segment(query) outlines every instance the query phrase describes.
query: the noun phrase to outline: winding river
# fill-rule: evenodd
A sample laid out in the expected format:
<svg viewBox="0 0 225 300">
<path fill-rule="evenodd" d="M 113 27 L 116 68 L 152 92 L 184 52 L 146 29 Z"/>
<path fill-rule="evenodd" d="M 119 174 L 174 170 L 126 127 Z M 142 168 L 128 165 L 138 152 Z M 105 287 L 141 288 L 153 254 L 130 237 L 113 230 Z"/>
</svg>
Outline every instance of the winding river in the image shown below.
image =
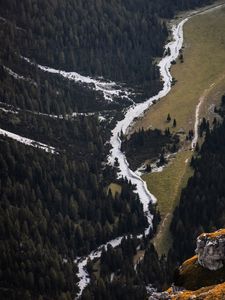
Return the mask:
<svg viewBox="0 0 225 300">
<path fill-rule="evenodd" d="M 126 134 L 129 128 L 135 120 L 136 118 L 141 117 L 146 110 L 155 102 L 167 95 L 170 91 L 172 86 L 172 77 L 170 71 L 172 62 L 178 58 L 180 49 L 182 48 L 183 42 L 183 25 L 193 16 L 205 13 L 221 7 L 225 5 L 225 2 L 194 11 L 190 12 L 187 17 L 182 19 L 177 25 L 173 25 L 171 29 L 171 34 L 172 40 L 165 47 L 165 53 L 170 53 L 162 58 L 158 65 L 163 85 L 162 90 L 156 95 L 142 103 L 130 106 L 130 107 L 125 114 L 124 119 L 118 122 L 112 132 L 112 136 L 110 140 L 112 147 L 108 160 L 111 165 L 113 165 L 117 157 L 120 170 L 117 177 L 126 177 L 131 183 L 136 185 L 136 191 L 138 194 L 143 205 L 143 210 L 148 220 L 148 226 L 145 230 L 145 234 L 148 234 L 152 226 L 152 216 L 148 210 L 149 203 L 155 203 L 156 199 L 147 188 L 146 182 L 139 176 L 130 169 L 125 155 L 121 150 L 121 142 L 120 135 L 121 133 Z M 85 287 L 89 284 L 90 280 L 88 273 L 86 271 L 86 266 L 89 259 L 92 260 L 101 256 L 102 249 L 107 247 L 108 243 L 115 247 L 121 243 L 122 237 L 119 237 L 99 247 L 90 253 L 87 257 L 77 258 L 76 262 L 78 265 L 78 274 L 79 282 L 78 284 L 80 291 L 77 298 L 81 295 Z M 194 135 L 192 143 L 192 148 L 194 148 L 198 138 L 198 130 L 200 102 L 196 108 L 194 132 Z M 170 51 L 166 50 L 170 49 Z"/>
<path fill-rule="evenodd" d="M 130 169 L 125 155 L 121 150 L 121 140 L 119 136 L 122 131 L 125 134 L 132 123 L 134 122 L 135 118 L 140 117 L 144 112 L 147 109 L 156 101 L 168 94 L 171 89 L 172 83 L 172 78 L 170 71 L 171 64 L 178 56 L 183 43 L 183 26 L 188 19 L 189 18 L 185 18 L 177 25 L 172 27 L 172 41 L 165 46 L 165 51 L 170 48 L 169 54 L 162 58 L 158 64 L 163 84 L 162 90 L 156 95 L 142 103 L 131 106 L 126 113 L 123 120 L 119 121 L 112 132 L 112 136 L 110 140 L 112 147 L 108 160 L 109 163 L 113 165 L 116 157 L 118 160 L 120 170 L 117 177 L 126 177 L 131 183 L 136 185 L 136 191 L 138 194 L 143 205 L 143 209 L 148 221 L 148 226 L 145 231 L 145 234 L 148 234 L 152 226 L 152 216 L 149 211 L 148 206 L 150 202 L 155 203 L 156 199 L 149 191 L 145 182 L 136 174 Z M 110 244 L 114 247 L 118 246 L 121 243 L 122 237 L 118 237 L 95 250 L 86 257 L 78 258 L 76 261 L 79 269 L 78 273 L 79 283 L 78 283 L 80 290 L 78 297 L 81 295 L 84 289 L 90 281 L 89 276 L 85 269 L 89 259 L 99 258 L 101 256 L 102 248 Z"/>
<path fill-rule="evenodd" d="M 112 149 L 108 158 L 108 162 L 113 165 L 117 157 L 120 170 L 117 177 L 126 177 L 132 184 L 136 185 L 136 191 L 140 198 L 140 200 L 143 205 L 143 209 L 148 221 L 148 226 L 145 230 L 145 234 L 148 234 L 152 226 L 152 216 L 149 211 L 149 203 L 156 203 L 156 198 L 149 191 L 145 182 L 136 174 L 130 169 L 125 155 L 121 150 L 121 141 L 120 136 L 121 132 L 125 134 L 136 118 L 141 117 L 144 112 L 155 102 L 167 95 L 170 91 L 172 86 L 172 77 L 170 73 L 171 64 L 178 56 L 183 44 L 183 26 L 192 16 L 224 6 L 224 3 L 220 3 L 213 6 L 192 12 L 185 18 L 180 21 L 177 25 L 173 25 L 171 29 L 171 40 L 165 47 L 165 53 L 169 53 L 168 55 L 164 56 L 158 64 L 159 69 L 163 86 L 162 90 L 156 95 L 142 103 L 131 105 L 125 114 L 124 119 L 118 122 L 112 132 L 112 136 L 110 140 L 112 147 Z M 47 66 L 36 65 L 44 71 L 58 74 L 68 79 L 88 84 L 92 84 L 97 91 L 101 91 L 107 100 L 111 101 L 112 96 L 120 96 L 121 89 L 114 83 L 95 80 L 88 77 L 81 76 L 80 74 L 73 72 L 66 72 L 46 67 Z M 95 250 L 91 252 L 88 256 L 77 258 L 75 262 L 78 264 L 78 276 L 79 280 L 78 284 L 80 291 L 77 298 L 81 295 L 85 287 L 89 284 L 90 280 L 88 273 L 86 271 L 86 266 L 89 259 L 92 260 L 101 256 L 103 247 L 106 248 L 108 244 L 111 244 L 113 248 L 120 244 L 123 237 L 119 237 L 104 244 L 100 246 Z M 192 142 L 192 147 L 194 147 L 198 138 L 198 129 L 200 102 L 196 108 L 195 124 L 194 133 L 194 138 Z M 128 91 L 125 91 L 125 97 L 132 102 Z M 29 59 L 22 57 L 25 60 L 33 64 Z"/>
<path fill-rule="evenodd" d="M 122 131 L 125 134 L 132 123 L 134 122 L 135 118 L 140 117 L 144 112 L 147 109 L 156 101 L 168 94 L 171 89 L 172 83 L 172 77 L 170 71 L 171 64 L 178 56 L 183 43 L 183 27 L 184 23 L 189 19 L 187 17 L 176 26 L 172 26 L 172 34 L 173 40 L 166 45 L 165 48 L 166 53 L 170 53 L 161 60 L 158 65 L 163 83 L 163 87 L 161 91 L 156 95 L 144 102 L 133 106 L 129 108 L 125 115 L 124 119 L 118 122 L 116 126 L 112 132 L 112 136 L 110 141 L 112 148 L 109 158 L 109 163 L 113 164 L 116 158 L 118 158 L 119 165 L 120 169 L 119 176 L 127 177 L 127 179 L 136 185 L 136 189 L 142 203 L 144 211 L 148 219 L 149 225 L 148 232 L 151 226 L 152 217 L 149 212 L 148 208 L 149 202 L 155 202 L 156 198 L 150 193 L 145 182 L 136 174 L 130 169 L 124 153 L 121 150 L 121 140 L 119 136 Z M 168 48 L 171 50 L 167 52 Z"/>
</svg>

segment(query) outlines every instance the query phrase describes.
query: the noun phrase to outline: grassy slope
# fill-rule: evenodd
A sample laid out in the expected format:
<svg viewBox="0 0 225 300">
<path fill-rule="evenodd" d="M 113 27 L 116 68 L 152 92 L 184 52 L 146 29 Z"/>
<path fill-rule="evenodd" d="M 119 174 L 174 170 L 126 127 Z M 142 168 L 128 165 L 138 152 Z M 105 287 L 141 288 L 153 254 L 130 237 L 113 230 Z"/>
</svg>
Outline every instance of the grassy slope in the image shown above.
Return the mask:
<svg viewBox="0 0 225 300">
<path fill-rule="evenodd" d="M 223 77 L 225 74 L 225 34 L 224 30 L 225 26 L 225 8 L 194 17 L 184 25 L 184 63 L 177 62 L 172 69 L 172 74 L 177 82 L 167 97 L 165 97 L 156 104 L 146 113 L 145 117 L 141 119 L 137 122 L 136 127 L 150 128 L 150 126 L 163 129 L 169 126 L 166 120 L 167 114 L 170 113 L 172 118 L 176 118 L 177 122 L 177 130 L 181 127 L 188 130 L 194 127 L 194 121 L 195 109 L 199 99 L 203 92 L 210 87 L 214 83 L 218 84 L 222 82 L 225 89 L 225 81 Z M 216 84 L 211 88 L 216 89 Z"/>
<path fill-rule="evenodd" d="M 108 193 L 110 188 L 111 189 L 112 195 L 114 197 L 114 199 L 117 193 L 120 194 L 122 189 L 122 188 L 119 184 L 115 183 L 111 183 L 108 187 Z"/>
<path fill-rule="evenodd" d="M 166 253 L 171 243 L 171 237 L 169 227 L 172 217 L 172 212 L 178 202 L 181 190 L 187 183 L 187 179 L 192 175 L 192 170 L 189 165 L 188 161 L 190 159 L 191 151 L 182 151 L 177 154 L 176 159 L 172 160 L 168 167 L 165 168 L 163 172 L 159 173 L 154 173 L 143 176 L 143 177 L 152 193 L 157 196 L 158 202 L 158 206 L 161 214 L 162 220 L 158 233 L 154 239 L 153 242 L 159 254 Z"/>
<path fill-rule="evenodd" d="M 206 14 L 194 17 L 185 25 L 184 32 L 185 39 L 184 46 L 184 63 L 178 62 L 172 69 L 172 74 L 178 81 L 168 96 L 163 99 L 151 108 L 142 119 L 137 122 L 135 129 L 143 127 L 146 129 L 150 127 L 165 129 L 168 125 L 165 120 L 168 113 L 177 120 L 177 129 L 184 128 L 186 132 L 194 127 L 195 110 L 200 97 L 204 94 L 205 98 L 200 110 L 200 115 L 209 117 L 214 115 L 208 113 L 212 110 L 212 104 L 218 104 L 225 89 L 225 9 L 223 8 Z M 169 226 L 173 209 L 178 200 L 181 189 L 185 184 L 192 172 L 185 162 L 186 159 L 191 157 L 192 153 L 189 151 L 185 151 L 177 156 L 170 166 L 160 173 L 145 175 L 144 177 L 151 191 L 158 199 L 158 204 L 161 211 L 164 222 L 160 229 L 160 233 L 155 240 L 155 244 L 159 254 L 167 251 L 171 241 L 169 234 Z"/>
</svg>

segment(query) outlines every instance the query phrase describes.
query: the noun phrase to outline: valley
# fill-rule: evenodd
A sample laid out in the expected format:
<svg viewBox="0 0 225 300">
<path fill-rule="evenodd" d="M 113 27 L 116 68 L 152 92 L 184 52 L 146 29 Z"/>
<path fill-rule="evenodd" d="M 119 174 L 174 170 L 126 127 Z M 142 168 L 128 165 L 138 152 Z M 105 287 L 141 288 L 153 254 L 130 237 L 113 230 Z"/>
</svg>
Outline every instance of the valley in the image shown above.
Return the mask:
<svg viewBox="0 0 225 300">
<path fill-rule="evenodd" d="M 0 50 L 0 232 L 2 239 L 0 245 L 2 256 L 0 260 L 0 298 L 8 300 L 15 299 L 111 300 L 120 299 L 128 300 L 147 299 L 153 292 L 167 289 L 175 279 L 176 265 L 193 253 L 194 241 L 198 234 L 223 227 L 223 181 L 224 175 L 223 133 L 225 114 L 225 41 L 224 28 L 225 2 L 207 0 L 161 1 L 156 5 L 153 0 L 134 0 L 105 2 L 93 0 L 88 3 L 77 0 L 69 1 L 27 0 L 23 3 L 15 0 L 9 3 L 1 2 L 0 35 L 3 46 Z M 217 174 L 219 185 L 211 173 L 211 168 Z M 214 210 L 208 195 L 217 203 Z M 193 218 L 188 220 L 193 210 Z"/>
<path fill-rule="evenodd" d="M 173 210 L 179 200 L 181 189 L 186 185 L 188 178 L 193 174 L 189 164 L 193 154 L 190 143 L 185 140 L 189 130 L 193 130 L 198 131 L 198 123 L 204 116 L 212 122 L 214 117 L 218 117 L 214 112 L 215 106 L 219 105 L 220 100 L 225 88 L 225 79 L 224 75 L 225 65 L 225 36 L 223 28 L 225 27 L 225 8 L 218 8 L 193 17 L 184 25 L 184 42 L 182 51 L 183 59 L 182 63 L 179 58 L 176 64 L 172 66 L 171 73 L 176 82 L 169 94 L 154 105 L 136 122 L 132 130 L 155 128 L 163 130 L 169 128 L 172 133 L 183 132 L 179 134 L 182 146 L 177 155 L 162 172 L 146 174 L 142 177 L 147 183 L 148 187 L 157 198 L 159 209 L 161 213 L 163 226 L 159 227 L 159 233 L 155 238 L 154 242 L 159 254 L 167 253 L 171 243 L 169 228 Z M 177 124 L 175 128 L 172 125 L 172 120 L 169 124 L 166 119 L 168 114 L 170 114 L 173 121 L 175 117 Z M 192 145 L 196 143 L 196 138 L 193 138 Z"/>
</svg>

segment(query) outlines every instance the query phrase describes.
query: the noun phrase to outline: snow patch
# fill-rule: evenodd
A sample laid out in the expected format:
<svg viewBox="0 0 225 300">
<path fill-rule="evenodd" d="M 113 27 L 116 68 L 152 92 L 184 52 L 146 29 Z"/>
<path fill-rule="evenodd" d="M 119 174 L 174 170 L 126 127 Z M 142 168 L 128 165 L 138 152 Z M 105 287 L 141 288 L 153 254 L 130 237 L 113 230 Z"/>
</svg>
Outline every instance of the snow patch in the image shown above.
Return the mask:
<svg viewBox="0 0 225 300">
<path fill-rule="evenodd" d="M 106 121 L 106 117 L 102 116 L 104 115 L 99 114 L 98 117 L 99 121 L 102 122 Z"/>
<path fill-rule="evenodd" d="M 110 278 L 110 282 L 112 282 L 115 276 L 115 274 L 113 273 L 111 273 Z"/>
<path fill-rule="evenodd" d="M 149 163 L 145 163 L 135 171 L 135 174 L 141 177 L 142 176 L 147 173 L 158 173 L 163 171 L 165 167 L 167 167 L 175 156 L 176 156 L 177 152 L 175 153 L 169 153 L 166 155 L 165 156 L 165 160 L 166 162 L 162 165 L 160 165 L 160 159 L 158 159 L 153 163 L 150 164 L 151 170 L 150 172 L 146 172 L 146 168 L 148 164 Z"/>
<path fill-rule="evenodd" d="M 36 111 L 29 110 L 23 109 L 18 108 L 20 107 L 15 107 L 12 105 L 10 105 L 5 102 L 0 101 L 0 105 L 3 105 L 8 107 L 12 109 L 7 109 L 3 107 L 0 107 L 0 111 L 1 110 L 7 113 L 12 113 L 17 114 L 21 111 L 29 113 L 36 115 L 41 116 L 58 119 L 67 119 L 82 116 L 87 116 L 85 117 L 91 116 L 98 115 L 99 120 L 102 121 L 107 119 L 98 112 L 90 112 L 82 113 L 74 112 L 70 114 L 66 114 L 64 115 L 60 114 L 60 115 L 51 114 L 43 113 Z M 12 110 L 13 109 L 15 110 Z"/>
<path fill-rule="evenodd" d="M 133 103 L 135 102 L 131 99 L 132 92 L 127 89 L 123 88 L 118 84 L 112 81 L 106 81 L 102 79 L 95 79 L 88 76 L 83 76 L 76 72 L 68 72 L 61 70 L 59 70 L 45 66 L 44 66 L 37 64 L 37 67 L 43 71 L 51 73 L 60 75 L 65 78 L 73 81 L 82 83 L 87 84 L 89 88 L 102 92 L 105 100 L 112 102 L 114 98 L 124 98 L 128 100 Z M 34 62 L 33 62 L 29 59 L 25 57 L 22 57 L 24 60 L 33 65 L 34 65 Z"/>
<path fill-rule="evenodd" d="M 12 23 L 12 22 L 0 16 L 0 20 L 4 22 L 5 23 Z M 25 31 L 26 30 L 18 26 L 15 26 L 16 29 L 21 31 Z"/>
<path fill-rule="evenodd" d="M 31 79 L 29 78 L 27 78 L 16 73 L 9 68 L 5 66 L 3 66 L 4 70 L 6 70 L 8 73 L 10 75 L 16 79 L 19 80 L 23 80 L 32 84 L 37 87 L 37 83 Z"/>
<path fill-rule="evenodd" d="M 16 134 L 10 132 L 2 129 L 0 129 L 0 135 L 2 135 L 17 141 L 26 145 L 33 146 L 31 147 L 39 148 L 45 151 L 53 154 L 56 153 L 55 148 L 47 145 L 28 138 L 26 138 Z"/>
<path fill-rule="evenodd" d="M 18 114 L 18 111 L 15 111 L 1 107 L 0 106 L 0 110 L 6 113 L 9 113 Z"/>
<path fill-rule="evenodd" d="M 145 173 L 146 169 L 146 165 L 144 164 L 142 164 L 135 172 L 136 175 L 140 177 Z"/>
</svg>

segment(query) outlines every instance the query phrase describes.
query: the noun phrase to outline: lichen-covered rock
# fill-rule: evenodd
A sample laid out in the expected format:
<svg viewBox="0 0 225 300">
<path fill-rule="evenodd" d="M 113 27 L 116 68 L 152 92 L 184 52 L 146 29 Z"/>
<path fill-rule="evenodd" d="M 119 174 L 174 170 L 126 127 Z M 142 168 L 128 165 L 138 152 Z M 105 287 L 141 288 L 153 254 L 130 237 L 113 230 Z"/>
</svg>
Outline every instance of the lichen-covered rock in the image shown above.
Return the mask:
<svg viewBox="0 0 225 300">
<path fill-rule="evenodd" d="M 204 287 L 200 289 L 193 291 L 183 291 L 179 293 L 175 294 L 171 294 L 171 298 L 167 298 L 169 299 L 176 300 L 220 300 L 225 299 L 225 283 L 223 283 L 221 284 L 214 285 L 212 286 Z"/>
<path fill-rule="evenodd" d="M 225 230 L 223 229 L 217 231 L 213 233 L 205 233 L 201 235 L 197 238 L 197 246 L 196 251 L 195 249 L 198 258 L 198 262 L 201 266 L 210 270 L 217 270 L 223 267 L 225 262 Z"/>
<path fill-rule="evenodd" d="M 225 299 L 225 229 L 222 229 L 215 232 L 201 234 L 197 239 L 197 244 L 196 255 L 187 260 L 180 266 L 178 275 L 175 282 L 176 286 L 172 285 L 166 292 L 158 293 L 153 290 L 150 294 L 149 300 L 216 300 Z"/>
</svg>

